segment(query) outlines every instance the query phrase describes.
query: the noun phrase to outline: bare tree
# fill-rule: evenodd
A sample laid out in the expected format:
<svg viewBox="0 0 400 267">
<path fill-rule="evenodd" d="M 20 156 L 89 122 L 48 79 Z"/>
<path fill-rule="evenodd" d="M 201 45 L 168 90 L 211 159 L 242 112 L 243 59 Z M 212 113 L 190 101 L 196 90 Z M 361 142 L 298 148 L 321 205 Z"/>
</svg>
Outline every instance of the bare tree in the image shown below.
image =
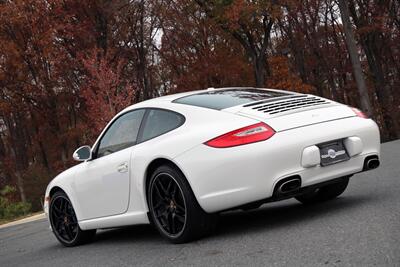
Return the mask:
<svg viewBox="0 0 400 267">
<path fill-rule="evenodd" d="M 349 54 L 352 65 L 353 71 L 357 85 L 359 96 L 360 96 L 361 106 L 364 112 L 371 116 L 373 112 L 372 111 L 371 103 L 369 98 L 368 91 L 363 74 L 361 64 L 358 53 L 355 39 L 350 20 L 348 7 L 346 0 L 338 0 L 339 7 L 341 15 L 345 35 L 345 39 Z"/>
</svg>

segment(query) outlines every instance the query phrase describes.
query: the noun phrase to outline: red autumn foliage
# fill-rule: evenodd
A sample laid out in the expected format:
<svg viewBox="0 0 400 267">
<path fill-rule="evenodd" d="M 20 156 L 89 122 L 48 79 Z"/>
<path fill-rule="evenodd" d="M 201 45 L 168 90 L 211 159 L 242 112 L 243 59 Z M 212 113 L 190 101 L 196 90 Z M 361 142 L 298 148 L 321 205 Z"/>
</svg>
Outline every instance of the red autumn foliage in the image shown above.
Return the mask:
<svg viewBox="0 0 400 267">
<path fill-rule="evenodd" d="M 257 86 L 278 88 L 321 95 L 354 106 L 360 106 L 360 97 L 344 33 L 337 1 L 313 0 L 243 1 L 190 0 L 114 1 L 92 0 L 0 0 L 0 188 L 7 184 L 16 185 L 20 198 L 37 204 L 47 182 L 59 172 L 73 164 L 70 156 L 76 147 L 91 143 L 112 116 L 129 104 L 164 94 L 211 87 L 234 86 Z M 372 107 L 372 115 L 381 127 L 383 140 L 390 140 L 400 137 L 400 49 L 400 6 L 396 0 L 383 1 L 371 0 L 361 1 L 351 0 L 347 2 L 363 75 Z"/>
<path fill-rule="evenodd" d="M 87 73 L 87 79 L 81 89 L 81 95 L 83 98 L 86 105 L 86 112 L 90 114 L 88 124 L 93 125 L 90 129 L 94 130 L 91 134 L 97 135 L 101 131 L 112 117 L 119 111 L 133 103 L 135 92 L 134 87 L 123 79 L 122 70 L 125 64 L 126 64 L 124 60 L 120 60 L 113 65 L 109 56 L 101 56 L 98 50 L 94 50 L 89 57 L 82 60 L 85 69 Z"/>
</svg>

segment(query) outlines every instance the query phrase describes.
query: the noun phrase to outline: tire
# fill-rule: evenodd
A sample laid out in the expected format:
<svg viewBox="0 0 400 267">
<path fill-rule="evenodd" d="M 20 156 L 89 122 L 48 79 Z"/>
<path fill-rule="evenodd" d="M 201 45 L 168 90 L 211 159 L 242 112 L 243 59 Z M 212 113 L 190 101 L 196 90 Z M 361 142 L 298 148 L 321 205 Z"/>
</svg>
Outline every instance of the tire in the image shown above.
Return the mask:
<svg viewBox="0 0 400 267">
<path fill-rule="evenodd" d="M 349 182 L 349 177 L 345 176 L 347 177 L 344 177 L 340 180 L 339 181 L 332 184 L 326 185 L 316 189 L 311 192 L 300 195 L 295 197 L 297 200 L 304 204 L 312 204 L 327 201 L 335 198 L 343 193 L 347 187 L 347 186 Z"/>
<path fill-rule="evenodd" d="M 199 205 L 184 175 L 177 169 L 168 165 L 159 166 L 152 174 L 147 189 L 147 198 L 149 209 L 150 220 L 161 235 L 170 242 L 176 244 L 189 242 L 200 238 L 210 233 L 215 228 L 218 215 L 206 213 Z"/>
<path fill-rule="evenodd" d="M 61 191 L 57 191 L 51 198 L 49 210 L 49 218 L 52 230 L 55 236 L 61 244 L 67 247 L 71 247 L 81 245 L 92 241 L 96 233 L 96 230 L 87 230 L 85 231 L 80 229 L 74 210 L 70 201 L 67 195 Z"/>
</svg>

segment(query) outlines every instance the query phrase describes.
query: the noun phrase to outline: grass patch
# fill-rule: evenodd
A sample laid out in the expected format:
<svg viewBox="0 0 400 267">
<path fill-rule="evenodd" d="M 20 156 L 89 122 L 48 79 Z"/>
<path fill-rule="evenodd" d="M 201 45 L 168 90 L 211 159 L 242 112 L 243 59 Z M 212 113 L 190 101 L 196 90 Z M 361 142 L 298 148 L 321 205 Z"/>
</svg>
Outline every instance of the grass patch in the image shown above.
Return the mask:
<svg viewBox="0 0 400 267">
<path fill-rule="evenodd" d="M 39 211 L 41 212 L 28 213 L 30 214 L 22 215 L 18 216 L 14 218 L 4 219 L 6 218 L 0 218 L 0 225 L 1 225 L 9 223 L 23 219 L 33 216 L 43 213 L 43 212 Z"/>
<path fill-rule="evenodd" d="M 10 186 L 6 186 L 1 190 L 0 191 L 0 223 L 5 222 L 12 221 L 18 219 L 22 217 L 26 217 L 27 215 L 31 214 L 31 204 L 27 202 L 13 201 L 10 200 L 13 198 L 9 197 L 16 192 L 15 188 Z"/>
</svg>

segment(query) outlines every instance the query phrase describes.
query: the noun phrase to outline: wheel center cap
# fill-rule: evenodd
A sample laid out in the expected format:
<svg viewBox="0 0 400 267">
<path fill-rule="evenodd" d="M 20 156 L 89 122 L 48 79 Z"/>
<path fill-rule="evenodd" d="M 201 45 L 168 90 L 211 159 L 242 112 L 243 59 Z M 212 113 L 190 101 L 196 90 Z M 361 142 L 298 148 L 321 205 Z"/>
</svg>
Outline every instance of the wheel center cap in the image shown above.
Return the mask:
<svg viewBox="0 0 400 267">
<path fill-rule="evenodd" d="M 68 218 L 66 217 L 64 217 L 64 223 L 67 224 L 68 224 Z"/>
<path fill-rule="evenodd" d="M 170 200 L 170 205 L 169 205 L 171 209 L 175 209 L 176 205 L 175 207 L 175 204 L 173 200 Z"/>
</svg>

